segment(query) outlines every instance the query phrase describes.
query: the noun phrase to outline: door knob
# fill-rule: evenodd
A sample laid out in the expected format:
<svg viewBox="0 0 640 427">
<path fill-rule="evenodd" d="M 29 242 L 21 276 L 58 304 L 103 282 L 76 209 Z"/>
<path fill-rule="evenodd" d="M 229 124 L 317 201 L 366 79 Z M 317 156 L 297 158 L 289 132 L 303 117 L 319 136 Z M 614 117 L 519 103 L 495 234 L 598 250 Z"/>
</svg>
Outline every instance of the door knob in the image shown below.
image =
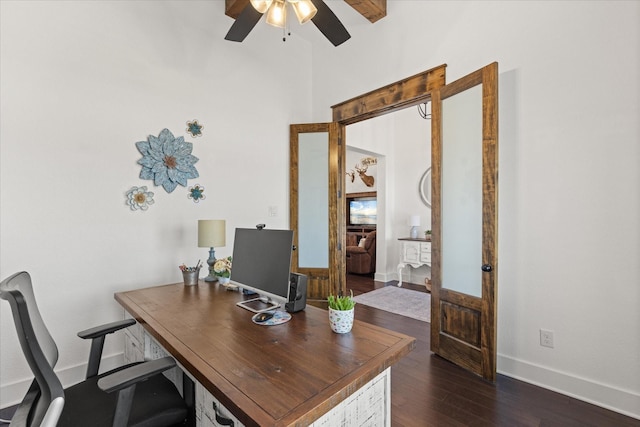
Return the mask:
<svg viewBox="0 0 640 427">
<path fill-rule="evenodd" d="M 481 268 L 483 272 L 491 272 L 493 270 L 492 265 L 488 264 L 483 264 Z"/>
</svg>

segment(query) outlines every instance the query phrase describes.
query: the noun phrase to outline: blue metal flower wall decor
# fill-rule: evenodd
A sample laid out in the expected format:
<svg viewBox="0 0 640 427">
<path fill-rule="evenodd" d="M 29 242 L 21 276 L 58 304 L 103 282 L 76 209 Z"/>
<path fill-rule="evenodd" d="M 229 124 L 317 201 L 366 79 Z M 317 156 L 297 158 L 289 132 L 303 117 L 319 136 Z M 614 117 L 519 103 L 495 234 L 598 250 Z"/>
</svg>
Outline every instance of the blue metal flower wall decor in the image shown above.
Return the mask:
<svg viewBox="0 0 640 427">
<path fill-rule="evenodd" d="M 196 203 L 197 203 L 201 200 L 203 200 L 207 197 L 203 194 L 205 189 L 205 188 L 201 186 L 198 183 L 194 186 L 189 188 L 189 191 L 188 198 L 194 199 L 192 200 Z"/>
<path fill-rule="evenodd" d="M 198 120 L 194 120 L 190 122 L 187 122 L 187 127 L 186 131 L 192 135 L 194 137 L 202 136 L 202 130 L 204 126 L 199 124 Z"/>
<path fill-rule="evenodd" d="M 179 184 L 186 187 L 187 180 L 199 177 L 199 173 L 194 165 L 199 159 L 191 154 L 193 147 L 192 143 L 185 142 L 182 136 L 177 138 L 167 129 L 163 129 L 157 137 L 150 135 L 147 141 L 136 142 L 136 147 L 143 156 L 138 162 L 142 167 L 139 178 L 153 180 L 156 186 L 161 185 L 170 194 Z"/>
<path fill-rule="evenodd" d="M 130 208 L 133 211 L 140 209 L 140 210 L 145 211 L 148 209 L 148 206 L 154 204 L 154 200 L 153 199 L 154 193 L 147 190 L 146 186 L 139 187 L 133 186 L 126 194 L 127 199 L 126 203 Z"/>
</svg>

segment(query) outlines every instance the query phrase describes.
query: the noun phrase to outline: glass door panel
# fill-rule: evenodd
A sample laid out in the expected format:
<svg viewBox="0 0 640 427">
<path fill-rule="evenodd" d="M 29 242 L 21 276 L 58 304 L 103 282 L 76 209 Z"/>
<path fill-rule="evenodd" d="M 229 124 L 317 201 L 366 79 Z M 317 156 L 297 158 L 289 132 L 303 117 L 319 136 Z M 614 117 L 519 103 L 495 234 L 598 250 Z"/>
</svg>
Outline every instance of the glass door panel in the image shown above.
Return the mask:
<svg viewBox="0 0 640 427">
<path fill-rule="evenodd" d="M 482 288 L 482 217 L 482 84 L 442 100 L 442 227 L 442 250 L 441 279 L 442 287 L 466 294 L 481 297 Z"/>
<path fill-rule="evenodd" d="M 344 182 L 340 180 L 344 170 L 339 168 L 339 152 L 344 149 L 339 142 L 344 131 L 337 123 L 290 124 L 290 225 L 294 233 L 294 244 L 297 249 L 292 254 L 292 271 L 307 275 L 307 299 L 325 300 L 329 294 L 338 294 L 344 291 L 344 256 L 342 251 L 344 230 L 338 219 L 345 215 L 341 196 Z"/>
<path fill-rule="evenodd" d="M 298 187 L 299 191 L 298 200 L 298 263 L 300 268 L 329 268 L 329 143 L 328 132 L 299 133 L 298 150 Z"/>
</svg>

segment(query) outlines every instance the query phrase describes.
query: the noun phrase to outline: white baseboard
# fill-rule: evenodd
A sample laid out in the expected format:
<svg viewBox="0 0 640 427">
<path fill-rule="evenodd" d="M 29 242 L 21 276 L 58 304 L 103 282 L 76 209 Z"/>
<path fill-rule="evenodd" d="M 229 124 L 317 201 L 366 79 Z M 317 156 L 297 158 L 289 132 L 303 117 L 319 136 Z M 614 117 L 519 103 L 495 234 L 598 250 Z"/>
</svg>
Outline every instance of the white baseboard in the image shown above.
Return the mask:
<svg viewBox="0 0 640 427">
<path fill-rule="evenodd" d="M 498 372 L 506 376 L 563 394 L 634 418 L 640 419 L 640 394 L 584 378 L 577 377 L 570 374 L 506 356 L 498 354 L 497 359 Z"/>
<path fill-rule="evenodd" d="M 396 277 L 394 277 L 386 273 L 382 273 L 376 272 L 374 275 L 374 280 L 377 281 L 385 283 L 390 281 L 393 280 L 397 280 L 397 274 Z"/>
<path fill-rule="evenodd" d="M 19 404 L 21 402 L 33 380 L 33 377 L 27 379 L 9 384 L 3 384 L 0 388 L 0 408 L 3 409 Z M 82 364 L 61 369 L 55 369 L 63 387 L 67 387 L 83 380 L 86 374 L 87 363 Z M 124 358 L 124 353 L 120 353 L 103 357 L 100 367 L 100 372 L 104 372 L 122 365 Z"/>
<path fill-rule="evenodd" d="M 376 272 L 374 275 L 374 280 L 385 283 L 392 281 L 399 281 L 399 276 L 396 272 L 390 273 L 386 273 Z M 403 277 L 403 283 L 410 283 L 418 285 L 424 285 L 425 281 L 426 275 L 420 275 L 412 274 L 414 275 L 405 274 Z"/>
</svg>

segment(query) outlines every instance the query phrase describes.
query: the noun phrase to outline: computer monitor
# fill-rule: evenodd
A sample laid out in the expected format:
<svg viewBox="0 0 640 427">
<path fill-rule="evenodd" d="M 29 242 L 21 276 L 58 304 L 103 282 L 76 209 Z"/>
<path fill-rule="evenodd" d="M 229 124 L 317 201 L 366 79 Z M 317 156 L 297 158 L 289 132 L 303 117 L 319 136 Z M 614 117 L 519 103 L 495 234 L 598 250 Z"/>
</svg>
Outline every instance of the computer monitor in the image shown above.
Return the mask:
<svg viewBox="0 0 640 427">
<path fill-rule="evenodd" d="M 251 300 L 239 302 L 238 305 L 250 311 L 257 312 L 271 310 L 284 305 L 288 300 L 290 273 L 291 256 L 293 241 L 293 230 L 254 229 L 236 228 L 233 253 L 233 265 L 230 278 L 231 283 L 241 288 L 258 293 L 259 297 Z"/>
</svg>

